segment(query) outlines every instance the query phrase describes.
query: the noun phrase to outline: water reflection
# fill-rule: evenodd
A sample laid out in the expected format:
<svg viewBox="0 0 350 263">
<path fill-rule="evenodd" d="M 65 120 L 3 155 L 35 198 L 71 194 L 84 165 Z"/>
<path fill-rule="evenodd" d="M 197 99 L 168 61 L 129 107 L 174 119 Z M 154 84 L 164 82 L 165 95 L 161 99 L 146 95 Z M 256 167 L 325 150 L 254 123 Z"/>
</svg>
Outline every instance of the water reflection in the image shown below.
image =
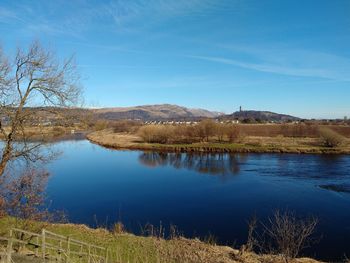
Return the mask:
<svg viewBox="0 0 350 263">
<path fill-rule="evenodd" d="M 171 166 L 177 169 L 183 169 L 192 170 L 201 173 L 225 177 L 232 175 L 236 175 L 242 171 L 258 174 L 262 176 L 277 177 L 286 177 L 304 180 L 306 179 L 320 181 L 337 180 L 341 185 L 343 180 L 349 182 L 350 174 L 346 173 L 344 175 L 344 170 L 338 167 L 350 168 L 348 156 L 320 155 L 275 154 L 273 155 L 256 154 L 218 153 L 178 153 L 156 152 L 142 152 L 139 156 L 139 162 L 143 165 L 150 167 L 167 166 Z M 248 163 L 248 156 L 250 157 Z"/>
<path fill-rule="evenodd" d="M 231 175 L 237 175 L 240 171 L 240 166 L 247 161 L 248 155 L 246 154 L 232 154 L 210 153 L 177 153 L 155 152 L 144 152 L 139 155 L 139 159 L 140 163 L 146 166 L 152 167 L 163 166 L 171 166 L 177 169 L 184 169 L 193 170 L 201 173 L 225 177 Z"/>
<path fill-rule="evenodd" d="M 113 151 L 91 144 L 87 141 L 58 143 L 55 149 L 64 152 L 64 156 L 50 165 L 49 170 L 53 175 L 48 185 L 48 197 L 52 201 L 52 210 L 66 210 L 72 222 L 95 225 L 94 214 L 101 220 L 109 219 L 110 223 L 121 218 L 130 231 L 140 231 L 140 225 L 148 223 L 158 225 L 161 220 L 162 225 L 174 224 L 178 226 L 186 236 L 205 236 L 209 231 L 218 237 L 220 244 L 231 244 L 237 241 L 237 246 L 246 242 L 247 222 L 254 213 L 262 220 L 268 219 L 274 209 L 291 209 L 299 216 L 316 215 L 320 220 L 318 231 L 325 237 L 305 254 L 334 262 L 343 258 L 344 253 L 350 254 L 349 246 L 350 242 L 350 194 L 344 192 L 345 188 L 341 187 L 342 192 L 337 193 L 327 189 L 335 189 L 334 185 L 350 184 L 350 156 L 339 156 L 283 154 L 200 154 L 158 153 L 134 151 Z M 319 185 L 326 185 L 327 190 L 320 189 Z M 150 169 L 144 165 L 158 168 Z"/>
</svg>

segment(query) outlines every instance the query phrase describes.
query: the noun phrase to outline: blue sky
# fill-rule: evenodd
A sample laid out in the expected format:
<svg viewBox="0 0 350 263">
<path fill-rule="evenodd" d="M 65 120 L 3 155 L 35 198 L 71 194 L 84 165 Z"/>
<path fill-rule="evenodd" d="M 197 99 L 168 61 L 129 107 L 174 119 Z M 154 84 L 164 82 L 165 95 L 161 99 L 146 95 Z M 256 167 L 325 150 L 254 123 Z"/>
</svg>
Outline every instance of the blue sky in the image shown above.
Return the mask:
<svg viewBox="0 0 350 263">
<path fill-rule="evenodd" d="M 0 43 L 7 52 L 14 53 L 16 46 L 25 46 L 35 38 L 56 51 L 61 58 L 75 53 L 85 90 L 85 105 L 90 107 L 121 106 L 168 103 L 233 113 L 241 105 L 246 109 L 269 110 L 309 118 L 342 118 L 350 115 L 350 0 L 344 0 L 262 0 L 122 0 L 99 1 L 95 0 L 51 0 L 0 0 Z"/>
</svg>

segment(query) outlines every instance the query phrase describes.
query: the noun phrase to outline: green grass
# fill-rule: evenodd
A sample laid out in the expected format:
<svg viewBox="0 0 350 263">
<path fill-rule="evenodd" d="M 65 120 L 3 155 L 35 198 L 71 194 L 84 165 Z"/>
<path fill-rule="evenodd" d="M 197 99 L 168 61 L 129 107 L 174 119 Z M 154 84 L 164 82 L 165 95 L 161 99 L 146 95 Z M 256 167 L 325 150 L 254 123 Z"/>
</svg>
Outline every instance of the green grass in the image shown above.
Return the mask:
<svg viewBox="0 0 350 263">
<path fill-rule="evenodd" d="M 92 229 L 83 225 L 65 224 L 44 224 L 36 222 L 31 222 L 31 226 L 26 229 L 29 231 L 37 232 L 43 226 L 48 230 L 60 235 L 68 236 L 74 239 L 100 246 L 107 247 L 116 254 L 110 256 L 115 262 L 157 262 L 160 258 L 159 248 L 163 250 L 169 246 L 165 240 L 159 240 L 155 238 L 135 236 L 130 234 L 123 234 L 115 235 L 104 229 Z M 14 218 L 7 217 L 0 219 L 0 236 L 6 236 L 11 228 L 16 226 L 20 227 Z M 172 262 L 167 260 L 166 260 L 163 262 Z"/>
<path fill-rule="evenodd" d="M 89 228 L 83 225 L 67 224 L 47 224 L 35 222 L 31 222 L 29 227 L 25 230 L 38 233 L 42 227 L 52 232 L 73 238 L 73 239 L 100 246 L 107 247 L 109 251 L 113 251 L 109 256 L 110 262 L 117 263 L 178 263 L 217 262 L 218 257 L 224 260 L 219 262 L 237 262 L 231 260 L 234 250 L 231 248 L 216 246 L 202 242 L 197 239 L 187 239 L 180 237 L 170 240 L 154 237 L 147 237 L 137 236 L 130 234 L 114 234 L 102 228 L 94 229 Z M 9 217 L 0 218 L 0 236 L 7 236 L 9 229 L 15 227 L 23 229 L 22 221 Z M 33 263 L 36 261 L 27 261 Z"/>
</svg>

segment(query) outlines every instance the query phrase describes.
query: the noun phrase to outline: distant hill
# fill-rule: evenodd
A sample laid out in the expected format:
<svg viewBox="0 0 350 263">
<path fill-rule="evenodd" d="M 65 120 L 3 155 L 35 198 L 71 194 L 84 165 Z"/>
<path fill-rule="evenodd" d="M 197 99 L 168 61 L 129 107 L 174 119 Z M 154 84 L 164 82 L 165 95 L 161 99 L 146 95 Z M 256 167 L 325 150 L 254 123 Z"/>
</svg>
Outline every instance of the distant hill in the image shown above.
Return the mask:
<svg viewBox="0 0 350 263">
<path fill-rule="evenodd" d="M 240 120 L 249 119 L 265 121 L 282 122 L 292 121 L 296 121 L 300 120 L 300 118 L 289 115 L 276 113 L 267 111 L 259 111 L 250 110 L 246 111 L 239 111 L 232 113 L 234 114 L 224 115 L 223 118 L 226 119 L 236 119 Z"/>
<path fill-rule="evenodd" d="M 170 120 L 185 119 L 187 120 L 199 118 L 213 118 L 217 117 L 222 114 L 218 112 L 213 112 L 203 109 L 193 109 L 180 106 L 176 105 L 166 104 L 161 104 L 159 105 L 149 105 L 130 107 L 123 107 L 107 108 L 95 109 L 93 110 L 97 117 L 110 120 L 129 119 L 138 119 L 146 121 L 149 120 Z"/>
</svg>

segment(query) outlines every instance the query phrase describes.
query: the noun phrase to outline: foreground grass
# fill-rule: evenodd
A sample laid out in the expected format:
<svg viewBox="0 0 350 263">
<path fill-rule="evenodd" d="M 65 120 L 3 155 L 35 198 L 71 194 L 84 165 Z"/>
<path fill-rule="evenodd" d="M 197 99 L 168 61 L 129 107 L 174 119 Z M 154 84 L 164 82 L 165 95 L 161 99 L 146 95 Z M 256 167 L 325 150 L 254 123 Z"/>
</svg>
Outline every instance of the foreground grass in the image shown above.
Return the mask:
<svg viewBox="0 0 350 263">
<path fill-rule="evenodd" d="M 302 153 L 325 154 L 350 154 L 350 146 L 348 140 L 343 146 L 333 148 L 320 146 L 319 138 L 306 138 L 274 137 L 257 137 L 251 136 L 244 138 L 240 143 L 231 143 L 225 142 L 221 143 L 215 142 L 206 142 L 186 144 L 169 144 L 143 143 L 140 137 L 134 134 L 122 133 L 114 133 L 111 129 L 94 132 L 87 135 L 87 138 L 92 142 L 106 147 L 118 149 L 152 150 L 160 151 L 183 152 L 222 152 L 245 153 Z"/>
<path fill-rule="evenodd" d="M 281 258 L 277 256 L 267 255 L 258 255 L 251 253 L 239 253 L 239 251 L 229 247 L 219 246 L 207 244 L 196 239 L 187 239 L 180 237 L 170 240 L 166 240 L 154 237 L 141 237 L 126 233 L 120 234 L 114 234 L 104 229 L 91 229 L 84 225 L 66 224 L 45 224 L 36 222 L 32 222 L 27 229 L 34 232 L 43 227 L 50 231 L 77 239 L 86 242 L 106 247 L 115 252 L 111 262 L 126 263 L 134 263 L 138 262 L 146 263 L 150 262 L 159 263 L 163 262 L 168 263 L 195 263 L 199 262 L 210 263 L 218 262 L 227 263 L 244 262 L 248 263 L 263 262 L 268 262 L 272 263 L 283 262 Z M 8 217 L 0 218 L 0 236 L 6 236 L 10 228 L 18 225 L 18 220 Z M 304 258 L 294 260 L 294 262 L 314 263 L 319 262 L 315 260 Z M 22 261 L 34 263 L 35 261 Z"/>
</svg>

